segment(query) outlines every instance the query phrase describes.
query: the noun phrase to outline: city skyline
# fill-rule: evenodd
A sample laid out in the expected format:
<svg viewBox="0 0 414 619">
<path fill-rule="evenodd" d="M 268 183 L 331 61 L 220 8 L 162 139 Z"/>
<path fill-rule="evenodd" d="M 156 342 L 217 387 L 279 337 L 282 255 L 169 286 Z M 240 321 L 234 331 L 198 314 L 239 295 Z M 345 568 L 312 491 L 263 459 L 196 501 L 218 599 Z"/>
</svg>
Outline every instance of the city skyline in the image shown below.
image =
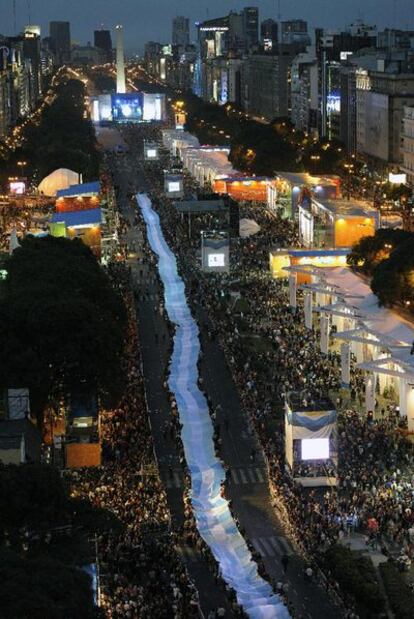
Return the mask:
<svg viewBox="0 0 414 619">
<path fill-rule="evenodd" d="M 261 0 L 254 2 L 235 0 L 227 0 L 223 3 L 218 0 L 196 2 L 192 0 L 155 0 L 149 5 L 142 6 L 135 0 L 125 0 L 120 4 L 115 4 L 109 0 L 92 0 L 85 5 L 81 0 L 73 0 L 69 5 L 63 0 L 46 1 L 42 0 L 16 0 L 16 31 L 20 32 L 29 21 L 42 27 L 42 36 L 49 36 L 49 22 L 55 20 L 70 21 L 71 25 L 72 41 L 82 43 L 89 41 L 93 42 L 93 31 L 102 27 L 114 30 L 116 23 L 124 24 L 126 49 L 132 51 L 142 51 L 146 41 L 153 40 L 170 43 L 172 19 L 177 15 L 189 16 L 191 28 L 191 40 L 195 37 L 194 23 L 198 20 L 219 17 L 233 10 L 239 11 L 246 6 L 255 6 L 259 8 L 261 21 L 269 17 L 277 19 L 279 5 L 278 0 Z M 338 28 L 360 19 L 379 28 L 414 28 L 414 20 L 409 10 L 411 0 L 365 0 L 363 10 L 358 0 L 350 0 L 345 5 L 339 0 L 290 0 L 280 0 L 280 11 L 282 20 L 301 18 L 308 21 L 311 29 L 317 26 L 328 28 Z M 8 0 L 8 6 L 3 13 L 2 34 L 9 35 L 14 34 L 13 0 Z M 79 18 L 82 13 L 81 24 Z"/>
</svg>

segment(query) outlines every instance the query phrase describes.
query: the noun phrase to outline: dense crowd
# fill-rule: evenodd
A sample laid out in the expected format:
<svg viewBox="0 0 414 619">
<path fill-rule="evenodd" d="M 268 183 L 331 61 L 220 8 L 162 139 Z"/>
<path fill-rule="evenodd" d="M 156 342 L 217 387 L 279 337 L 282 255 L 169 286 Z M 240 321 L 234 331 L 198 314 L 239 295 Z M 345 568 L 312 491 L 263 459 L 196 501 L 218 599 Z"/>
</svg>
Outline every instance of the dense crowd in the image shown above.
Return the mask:
<svg viewBox="0 0 414 619">
<path fill-rule="evenodd" d="M 363 400 L 364 382 L 362 374 L 353 367 L 348 399 L 344 404 L 340 388 L 340 357 L 336 351 L 323 356 L 319 351 L 319 334 L 316 326 L 312 331 L 304 327 L 299 293 L 299 311 L 293 312 L 289 305 L 287 281 L 273 280 L 268 273 L 270 243 L 287 247 L 297 244 L 297 231 L 294 223 L 281 218 L 279 213 L 266 214 L 247 204 L 241 205 L 241 216 L 258 221 L 262 231 L 256 236 L 245 239 L 232 239 L 230 275 L 203 274 L 199 268 L 200 261 L 198 228 L 203 229 L 208 222 L 199 217 L 193 234 L 163 196 L 160 170 L 154 169 L 151 181 L 152 199 L 161 216 L 165 238 L 179 258 L 179 265 L 187 283 L 189 299 L 195 309 L 205 307 L 211 322 L 202 326 L 221 342 L 244 406 L 259 437 L 267 457 L 274 502 L 285 511 L 293 533 L 308 556 L 317 557 L 328 547 L 355 531 L 365 533 L 367 541 L 385 552 L 400 555 L 400 565 L 407 567 L 414 556 L 414 462 L 412 445 L 404 436 L 404 420 L 400 420 L 394 406 L 385 406 L 375 417 L 367 416 L 358 411 Z M 300 393 L 305 402 L 311 404 L 329 396 L 339 408 L 337 449 L 339 459 L 337 488 L 329 488 L 323 493 L 301 488 L 285 470 L 283 428 L 281 412 L 284 399 L 292 391 Z M 253 344 L 262 341 L 263 347 Z"/>
<path fill-rule="evenodd" d="M 176 547 L 177 541 L 169 529 L 170 517 L 165 493 L 154 464 L 153 448 L 143 387 L 133 298 L 129 285 L 129 271 L 122 262 L 109 266 L 109 272 L 114 286 L 118 287 L 124 299 L 128 313 L 128 331 L 125 344 L 125 371 L 127 379 L 124 395 L 117 409 L 102 415 L 102 467 L 70 472 L 72 495 L 88 498 L 96 507 L 107 509 L 120 521 L 120 526 L 99 535 L 97 541 L 101 580 L 101 604 L 109 618 L 118 619 L 164 618 L 181 619 L 198 616 L 198 595 L 178 554 Z"/>
</svg>

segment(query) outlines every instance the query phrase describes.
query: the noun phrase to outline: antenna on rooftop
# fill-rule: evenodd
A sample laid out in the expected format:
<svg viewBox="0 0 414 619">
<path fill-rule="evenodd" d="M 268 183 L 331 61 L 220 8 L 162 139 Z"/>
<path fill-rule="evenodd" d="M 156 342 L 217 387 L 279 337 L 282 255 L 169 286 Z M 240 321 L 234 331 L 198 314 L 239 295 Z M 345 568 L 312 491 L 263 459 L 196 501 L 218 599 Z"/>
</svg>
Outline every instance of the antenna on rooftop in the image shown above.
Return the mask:
<svg viewBox="0 0 414 619">
<path fill-rule="evenodd" d="M 281 21 L 281 0 L 278 0 L 278 12 L 277 17 L 278 21 Z"/>
<path fill-rule="evenodd" d="M 13 33 L 14 35 L 18 34 L 16 32 L 16 0 L 13 0 Z"/>
<path fill-rule="evenodd" d="M 28 17 L 28 23 L 31 24 L 31 0 L 27 0 Z"/>
</svg>

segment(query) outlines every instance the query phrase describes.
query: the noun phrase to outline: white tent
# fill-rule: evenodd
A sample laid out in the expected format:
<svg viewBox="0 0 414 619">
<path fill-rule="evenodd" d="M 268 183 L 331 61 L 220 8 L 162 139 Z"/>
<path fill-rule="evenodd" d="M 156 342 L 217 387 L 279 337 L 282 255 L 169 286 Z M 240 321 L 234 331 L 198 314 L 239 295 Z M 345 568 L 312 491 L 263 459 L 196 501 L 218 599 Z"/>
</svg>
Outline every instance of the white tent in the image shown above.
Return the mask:
<svg viewBox="0 0 414 619">
<path fill-rule="evenodd" d="M 42 180 L 38 187 L 38 191 L 46 196 L 56 196 L 58 190 L 69 188 L 71 185 L 79 183 L 79 174 L 71 170 L 63 168 L 59 168 L 50 174 Z"/>
<path fill-rule="evenodd" d="M 260 227 L 257 222 L 251 219 L 247 219 L 243 218 L 245 219 L 240 219 L 239 226 L 239 233 L 241 238 L 246 238 L 252 236 L 256 234 L 260 231 Z"/>
</svg>

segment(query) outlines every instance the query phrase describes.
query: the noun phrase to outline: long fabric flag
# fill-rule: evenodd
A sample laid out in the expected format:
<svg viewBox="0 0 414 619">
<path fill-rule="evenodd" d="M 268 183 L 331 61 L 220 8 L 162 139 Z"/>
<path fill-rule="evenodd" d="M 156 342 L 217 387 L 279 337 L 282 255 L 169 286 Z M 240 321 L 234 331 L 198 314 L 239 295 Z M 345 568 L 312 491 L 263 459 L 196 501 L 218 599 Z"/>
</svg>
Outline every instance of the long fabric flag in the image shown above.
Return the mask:
<svg viewBox="0 0 414 619">
<path fill-rule="evenodd" d="M 220 494 L 221 485 L 225 478 L 225 472 L 214 452 L 213 429 L 206 399 L 198 387 L 198 370 L 197 363 L 200 351 L 199 333 L 197 323 L 193 318 L 186 300 L 184 283 L 178 274 L 176 258 L 168 246 L 163 235 L 158 215 L 152 208 L 151 202 L 146 194 L 137 194 L 137 201 L 146 224 L 147 236 L 151 248 L 158 257 L 158 269 L 164 288 L 165 307 L 169 318 L 176 328 L 168 382 L 170 390 L 175 396 L 182 426 L 182 437 L 186 459 L 191 475 L 191 499 L 198 530 L 200 534 L 210 548 L 219 565 L 224 580 L 235 590 L 238 601 L 251 619 L 290 619 L 290 614 L 279 596 L 274 593 L 270 585 L 258 573 L 257 566 L 243 537 L 236 526 L 227 501 Z"/>
</svg>

